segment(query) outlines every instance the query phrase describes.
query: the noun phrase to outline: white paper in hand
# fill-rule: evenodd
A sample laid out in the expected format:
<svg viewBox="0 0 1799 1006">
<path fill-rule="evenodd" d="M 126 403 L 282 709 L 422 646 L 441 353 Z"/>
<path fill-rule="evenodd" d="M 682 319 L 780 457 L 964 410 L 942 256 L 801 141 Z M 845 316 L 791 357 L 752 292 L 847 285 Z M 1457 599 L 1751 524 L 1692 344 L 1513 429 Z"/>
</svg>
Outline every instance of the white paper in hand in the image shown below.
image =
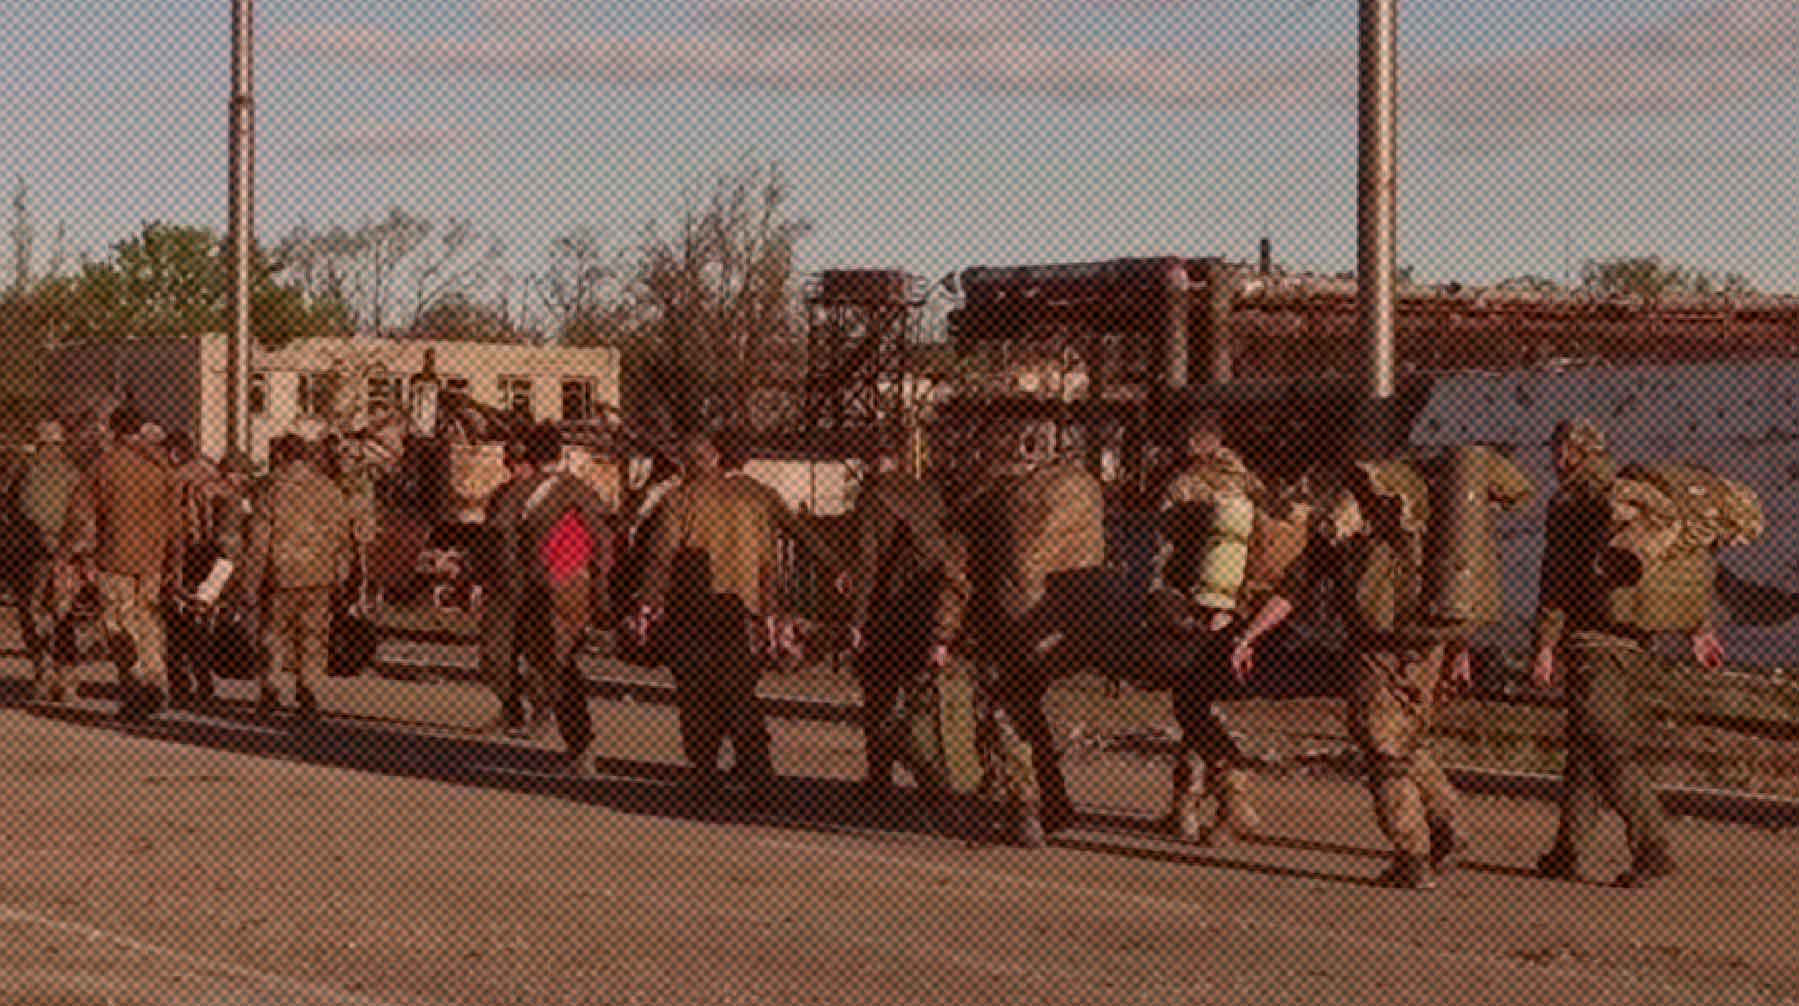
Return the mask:
<svg viewBox="0 0 1799 1006">
<path fill-rule="evenodd" d="M 221 557 L 215 560 L 205 579 L 195 589 L 194 596 L 197 601 L 209 605 L 217 603 L 229 581 L 234 570 L 234 563 L 229 559 Z"/>
</svg>

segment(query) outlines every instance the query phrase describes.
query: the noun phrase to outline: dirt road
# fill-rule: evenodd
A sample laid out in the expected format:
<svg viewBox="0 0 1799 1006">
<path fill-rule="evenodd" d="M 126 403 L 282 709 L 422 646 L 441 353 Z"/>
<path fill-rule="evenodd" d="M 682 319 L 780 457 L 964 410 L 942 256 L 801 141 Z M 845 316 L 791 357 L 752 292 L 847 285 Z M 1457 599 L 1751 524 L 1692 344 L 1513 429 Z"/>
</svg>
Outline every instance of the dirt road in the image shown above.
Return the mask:
<svg viewBox="0 0 1799 1006">
<path fill-rule="evenodd" d="M 364 680 L 330 683 L 326 704 L 341 715 L 306 735 L 237 718 L 180 716 L 139 730 L 118 727 L 101 701 L 60 713 L 16 705 L 0 713 L 0 1003 L 39 1006 L 638 1004 L 660 1006 L 1285 1003 L 1732 1003 L 1799 1001 L 1799 846 L 1790 834 L 1681 821 L 1676 842 L 1687 872 L 1652 892 L 1547 884 L 1524 874 L 1553 827 L 1547 805 L 1471 798 L 1466 812 L 1475 837 L 1468 867 L 1428 894 L 1390 892 L 1367 883 L 1382 865 L 1364 793 L 1340 779 L 1289 777 L 1267 785 L 1268 840 L 1218 851 L 1179 845 L 1153 831 L 1161 766 L 1126 756 L 1093 754 L 1074 761 L 1074 785 L 1093 819 L 1042 853 L 972 847 L 919 830 L 908 805 L 869 809 L 854 798 L 860 739 L 842 724 L 783 722 L 776 727 L 780 769 L 791 778 L 769 804 L 699 804 L 680 786 L 672 715 L 661 707 L 603 702 L 594 705 L 612 760 L 598 782 L 567 780 L 549 750 L 469 734 L 491 709 L 477 688 Z M 1623 863 L 1594 864 L 1603 878 Z"/>
</svg>

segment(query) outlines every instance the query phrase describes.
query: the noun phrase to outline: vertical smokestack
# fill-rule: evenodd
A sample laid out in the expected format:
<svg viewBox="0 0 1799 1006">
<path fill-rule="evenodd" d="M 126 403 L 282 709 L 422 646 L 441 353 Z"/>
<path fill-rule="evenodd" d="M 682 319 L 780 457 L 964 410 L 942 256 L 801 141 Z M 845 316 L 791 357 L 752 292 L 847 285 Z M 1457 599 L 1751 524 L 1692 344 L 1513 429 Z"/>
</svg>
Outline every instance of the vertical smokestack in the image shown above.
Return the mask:
<svg viewBox="0 0 1799 1006">
<path fill-rule="evenodd" d="M 1164 302 L 1165 312 L 1159 349 L 1162 382 L 1165 388 L 1183 388 L 1188 385 L 1190 365 L 1190 318 L 1191 312 L 1190 283 L 1185 263 L 1181 260 L 1170 258 L 1163 263 Z"/>
<path fill-rule="evenodd" d="M 1206 302 L 1202 328 L 1194 334 L 1194 348 L 1189 355 L 1189 369 L 1204 368 L 1203 380 L 1212 384 L 1228 384 L 1232 378 L 1233 362 L 1229 331 L 1237 278 L 1234 269 L 1221 258 L 1213 258 L 1205 261 Z M 1190 379 L 1196 384 L 1201 376 L 1197 373 Z"/>
<path fill-rule="evenodd" d="M 1258 259 L 1258 265 L 1259 275 L 1266 277 L 1271 276 L 1273 272 L 1272 241 L 1269 237 L 1264 236 L 1259 240 Z"/>
</svg>

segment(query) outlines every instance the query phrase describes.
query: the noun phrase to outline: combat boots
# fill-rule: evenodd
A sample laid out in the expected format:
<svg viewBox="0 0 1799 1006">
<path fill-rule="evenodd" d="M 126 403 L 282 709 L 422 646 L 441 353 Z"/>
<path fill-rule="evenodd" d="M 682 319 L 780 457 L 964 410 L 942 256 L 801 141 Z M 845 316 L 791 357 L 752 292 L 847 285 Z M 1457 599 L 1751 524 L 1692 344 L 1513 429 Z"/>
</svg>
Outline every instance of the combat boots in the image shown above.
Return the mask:
<svg viewBox="0 0 1799 1006">
<path fill-rule="evenodd" d="M 1658 880 L 1674 875 L 1677 871 L 1674 861 L 1664 846 L 1652 846 L 1642 852 L 1634 854 L 1631 868 L 1614 882 L 1618 887 L 1639 889 L 1648 887 Z"/>
<path fill-rule="evenodd" d="M 1260 832 L 1263 823 L 1251 797 L 1251 775 L 1246 769 L 1232 767 L 1215 773 L 1218 799 L 1217 815 L 1211 828 L 1205 837 L 1207 844 L 1219 845 L 1227 843 L 1233 839 L 1251 839 Z"/>
<path fill-rule="evenodd" d="M 1433 890 L 1437 885 L 1437 878 L 1427 857 L 1415 856 L 1401 854 L 1395 858 L 1390 868 L 1378 878 L 1378 883 L 1392 888 L 1408 890 Z"/>
</svg>

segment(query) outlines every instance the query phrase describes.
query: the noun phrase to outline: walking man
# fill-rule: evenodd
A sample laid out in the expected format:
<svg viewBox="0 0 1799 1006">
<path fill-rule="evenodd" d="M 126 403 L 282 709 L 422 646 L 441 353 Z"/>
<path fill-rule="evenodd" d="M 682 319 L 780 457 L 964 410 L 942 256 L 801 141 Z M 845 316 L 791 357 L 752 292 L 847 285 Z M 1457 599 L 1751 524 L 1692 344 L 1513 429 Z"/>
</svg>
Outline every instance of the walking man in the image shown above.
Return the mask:
<svg viewBox="0 0 1799 1006">
<path fill-rule="evenodd" d="M 269 660 L 261 668 L 258 710 L 268 717 L 282 706 L 274 675 L 289 672 L 295 677 L 295 709 L 302 724 L 314 722 L 320 709 L 315 688 L 327 670 L 332 602 L 336 590 L 350 573 L 354 554 L 353 516 L 341 490 L 323 472 L 317 444 L 287 435 L 271 444 L 271 474 L 251 520 L 246 582 L 252 603 L 260 602 Z"/>
<path fill-rule="evenodd" d="M 1167 482 L 1159 502 L 1162 538 L 1156 569 L 1153 611 L 1158 630 L 1173 641 L 1178 659 L 1171 691 L 1181 736 L 1174 763 L 1168 824 L 1186 841 L 1253 835 L 1260 823 L 1251 798 L 1249 760 L 1218 714 L 1215 703 L 1228 694 L 1231 679 L 1229 659 L 1240 624 L 1237 612 L 1241 599 L 1206 582 L 1211 550 L 1231 515 L 1239 515 L 1244 549 L 1252 526 L 1254 503 L 1263 494 L 1263 483 L 1225 442 L 1216 416 L 1201 416 L 1189 428 L 1184 462 Z M 1198 803 L 1208 791 L 1218 799 L 1217 812 L 1210 834 L 1202 833 Z"/>
<path fill-rule="evenodd" d="M 500 694 L 503 719 L 513 712 L 505 706 L 517 694 L 529 704 L 531 734 L 541 736 L 554 718 L 576 774 L 592 776 L 596 771 L 593 730 L 586 689 L 575 659 L 584 637 L 608 619 L 607 584 L 612 562 L 612 519 L 598 493 L 585 482 L 558 469 L 562 447 L 559 430 L 551 424 L 532 426 L 515 448 L 511 479 L 496 491 L 487 516 L 497 563 L 490 576 L 483 609 L 483 656 Z"/>
<path fill-rule="evenodd" d="M 1613 491 L 1619 475 L 1601 428 L 1589 419 L 1571 419 L 1559 424 L 1550 442 L 1561 486 L 1549 506 L 1536 633 L 1535 682 L 1547 688 L 1560 676 L 1567 707 L 1567 750 L 1560 823 L 1552 849 L 1538 861 L 1539 874 L 1555 879 L 1578 879 L 1601 809 L 1607 806 L 1622 816 L 1631 853 L 1631 868 L 1617 880 L 1620 886 L 1645 886 L 1676 871 L 1667 840 L 1664 811 L 1640 759 L 1648 718 L 1642 694 L 1661 668 L 1647 646 L 1652 634 L 1621 619 L 1604 603 L 1612 585 L 1603 578 L 1601 559 L 1613 527 Z M 1691 635 L 1692 653 L 1701 665 L 1711 670 L 1723 665 L 1723 648 L 1709 624 Z"/>
<path fill-rule="evenodd" d="M 17 602 L 23 644 L 34 671 L 34 694 L 40 701 L 61 702 L 67 698 L 67 686 L 54 648 L 62 610 L 68 599 L 58 587 L 59 553 L 72 499 L 81 480 L 81 473 L 67 453 L 63 428 L 59 421 L 47 420 L 37 426 L 34 451 L 22 466 L 12 487 L 12 503 L 23 524 L 25 554 L 18 557 L 29 564 L 27 569 L 11 571 L 16 577 L 20 574 Z"/>
<path fill-rule="evenodd" d="M 120 677 L 122 696 L 119 712 L 124 719 L 143 719 L 160 712 L 166 700 L 165 635 L 159 607 L 174 561 L 182 514 L 175 481 L 161 449 L 143 440 L 144 423 L 130 406 L 120 406 L 109 416 L 110 442 L 76 491 L 65 531 L 71 554 L 90 563 L 102 604 L 102 619 Z"/>
<path fill-rule="evenodd" d="M 950 529 L 948 512 L 940 490 L 931 483 L 898 470 L 896 453 L 886 449 L 875 459 L 874 470 L 859 489 L 852 517 L 857 539 L 857 565 L 853 577 L 852 647 L 863 694 L 862 708 L 867 766 L 866 782 L 872 794 L 889 789 L 894 765 L 906 758 L 896 733 L 902 717 L 901 698 L 908 681 L 917 675 L 942 673 L 950 664 L 950 646 L 959 632 L 970 589 L 963 550 Z M 917 777 L 928 768 L 908 765 L 918 782 L 929 784 L 936 781 Z"/>
<path fill-rule="evenodd" d="M 777 532 L 786 532 L 836 580 L 843 565 L 807 523 L 795 517 L 775 492 L 736 470 L 743 460 L 734 454 L 728 471 L 722 463 L 718 445 L 705 434 L 693 434 L 684 442 L 684 479 L 665 496 L 662 518 L 651 525 L 645 543 L 645 566 L 636 619 L 640 638 L 659 625 L 674 678 L 685 754 L 703 790 L 718 786 L 719 756 L 726 739 L 731 743 L 734 775 L 759 789 L 774 778 L 769 733 L 756 692 L 760 658 L 772 644 L 777 592 Z"/>
</svg>

